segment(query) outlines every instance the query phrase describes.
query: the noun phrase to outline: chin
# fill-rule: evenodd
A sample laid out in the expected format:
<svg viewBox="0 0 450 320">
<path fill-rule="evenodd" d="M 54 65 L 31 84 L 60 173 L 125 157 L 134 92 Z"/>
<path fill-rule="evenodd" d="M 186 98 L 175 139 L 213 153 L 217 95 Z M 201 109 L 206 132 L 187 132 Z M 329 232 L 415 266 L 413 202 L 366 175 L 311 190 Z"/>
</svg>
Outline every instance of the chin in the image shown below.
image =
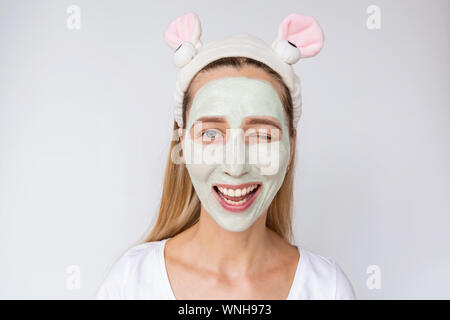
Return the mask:
<svg viewBox="0 0 450 320">
<path fill-rule="evenodd" d="M 251 227 L 256 221 L 259 217 L 259 214 L 256 219 L 252 220 L 248 220 L 242 221 L 242 219 L 236 219 L 236 217 L 235 216 L 233 220 L 228 217 L 227 219 L 220 219 L 220 217 L 217 217 L 217 220 L 214 216 L 213 218 L 215 221 L 221 228 L 230 232 L 241 232 L 245 231 Z M 229 214 L 231 213 L 227 213 L 227 215 Z"/>
</svg>

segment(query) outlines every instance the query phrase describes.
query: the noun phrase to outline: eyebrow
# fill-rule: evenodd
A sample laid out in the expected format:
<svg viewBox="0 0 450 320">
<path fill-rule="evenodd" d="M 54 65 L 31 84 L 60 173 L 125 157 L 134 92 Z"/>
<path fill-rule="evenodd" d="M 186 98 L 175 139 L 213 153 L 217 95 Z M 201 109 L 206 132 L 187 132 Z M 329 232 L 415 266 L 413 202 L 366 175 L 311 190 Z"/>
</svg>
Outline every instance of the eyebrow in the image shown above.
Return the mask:
<svg viewBox="0 0 450 320">
<path fill-rule="evenodd" d="M 208 116 L 204 116 L 206 117 L 201 117 L 196 120 L 194 121 L 196 122 L 200 122 L 198 121 L 205 122 L 209 122 L 222 123 L 226 123 L 226 120 L 222 117 Z"/>
<path fill-rule="evenodd" d="M 275 120 L 264 118 L 252 118 L 246 121 L 245 122 L 246 125 L 258 124 L 262 124 L 271 125 L 279 129 L 280 130 L 282 130 L 280 124 Z"/>
</svg>

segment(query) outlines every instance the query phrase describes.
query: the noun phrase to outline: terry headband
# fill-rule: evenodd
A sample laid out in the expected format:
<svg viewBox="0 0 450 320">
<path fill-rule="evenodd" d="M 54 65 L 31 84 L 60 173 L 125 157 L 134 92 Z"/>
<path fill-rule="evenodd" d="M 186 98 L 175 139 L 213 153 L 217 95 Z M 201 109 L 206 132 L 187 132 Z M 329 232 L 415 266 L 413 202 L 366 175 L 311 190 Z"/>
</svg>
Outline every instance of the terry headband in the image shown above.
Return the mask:
<svg viewBox="0 0 450 320">
<path fill-rule="evenodd" d="M 312 57 L 319 53 L 323 46 L 324 36 L 321 27 L 313 17 L 294 13 L 290 14 L 280 23 L 277 36 L 270 46 L 259 38 L 246 33 L 235 35 L 203 45 L 200 39 L 202 30 L 199 18 L 195 13 L 188 13 L 178 17 L 169 26 L 164 35 L 166 43 L 175 51 L 174 58 L 175 65 L 179 68 L 174 95 L 174 118 L 180 128 L 183 127 L 182 107 L 184 95 L 193 77 L 204 67 L 211 62 L 226 57 L 236 57 L 241 56 L 251 58 L 265 64 L 279 73 L 290 92 L 293 105 L 293 127 L 297 127 L 301 114 L 302 107 L 300 78 L 295 73 L 293 65 L 302 58 Z"/>
</svg>

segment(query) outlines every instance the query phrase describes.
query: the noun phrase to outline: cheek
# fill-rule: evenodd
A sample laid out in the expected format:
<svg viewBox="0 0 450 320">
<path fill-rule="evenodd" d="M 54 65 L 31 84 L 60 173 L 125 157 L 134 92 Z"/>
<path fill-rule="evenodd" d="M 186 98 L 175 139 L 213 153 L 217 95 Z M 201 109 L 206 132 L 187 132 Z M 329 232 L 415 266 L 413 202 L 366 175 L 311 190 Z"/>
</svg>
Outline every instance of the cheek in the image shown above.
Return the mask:
<svg viewBox="0 0 450 320">
<path fill-rule="evenodd" d="M 285 172 L 289 159 L 290 150 L 289 149 L 289 143 L 286 143 L 286 141 L 280 141 L 264 144 L 254 144 L 249 147 L 249 162 L 259 168 L 260 174 L 266 176 L 270 179 L 275 178 L 280 176 L 284 176 Z"/>
<path fill-rule="evenodd" d="M 206 182 L 214 171 L 216 170 L 218 165 L 220 165 L 220 157 L 223 151 L 221 146 L 208 145 L 204 145 L 194 142 L 188 138 L 185 140 L 183 145 L 184 149 L 185 163 L 192 181 L 201 181 Z"/>
<path fill-rule="evenodd" d="M 212 170 L 205 170 L 205 165 L 199 164 L 187 164 L 186 166 L 192 181 L 207 181 L 210 174 Z"/>
</svg>

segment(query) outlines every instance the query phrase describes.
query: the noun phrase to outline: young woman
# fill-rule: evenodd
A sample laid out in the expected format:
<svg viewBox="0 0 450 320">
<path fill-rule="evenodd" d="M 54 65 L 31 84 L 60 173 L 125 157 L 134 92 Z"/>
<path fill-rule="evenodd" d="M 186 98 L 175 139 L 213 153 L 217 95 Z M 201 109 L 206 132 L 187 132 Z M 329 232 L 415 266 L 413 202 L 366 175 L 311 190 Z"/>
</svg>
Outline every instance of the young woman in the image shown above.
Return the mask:
<svg viewBox="0 0 450 320">
<path fill-rule="evenodd" d="M 311 17 L 291 13 L 280 25 L 278 36 L 271 47 L 258 38 L 245 34 L 238 35 L 203 46 L 200 41 L 201 29 L 198 17 L 191 12 L 176 19 L 166 32 L 166 41 L 175 51 L 175 64 L 180 67 L 175 94 L 175 129 L 179 139 L 172 142 L 166 169 L 159 214 L 155 225 L 144 243 L 131 248 L 116 261 L 97 294 L 97 299 L 354 299 L 353 289 L 346 275 L 334 261 L 292 244 L 291 230 L 296 127 L 300 116 L 301 104 L 299 81 L 291 65 L 301 58 L 313 56 L 322 48 L 323 34 L 317 22 Z"/>
</svg>

